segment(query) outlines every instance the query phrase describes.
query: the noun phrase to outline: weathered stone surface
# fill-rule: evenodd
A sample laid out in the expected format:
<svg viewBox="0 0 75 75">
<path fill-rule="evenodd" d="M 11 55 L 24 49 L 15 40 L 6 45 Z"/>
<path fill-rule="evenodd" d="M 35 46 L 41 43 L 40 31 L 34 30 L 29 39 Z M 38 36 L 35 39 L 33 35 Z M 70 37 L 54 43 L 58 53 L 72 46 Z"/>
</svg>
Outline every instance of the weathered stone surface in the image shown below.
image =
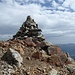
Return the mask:
<svg viewBox="0 0 75 75">
<path fill-rule="evenodd" d="M 68 52 L 66 53 L 68 61 L 70 61 L 72 64 L 74 61 L 73 57 L 72 59 L 71 57 Z"/>
<path fill-rule="evenodd" d="M 75 65 L 71 64 L 69 64 L 68 63 L 67 68 L 72 75 L 75 75 Z"/>
<path fill-rule="evenodd" d="M 2 47 L 0 47 L 0 52 L 2 55 L 3 52 Z"/>
<path fill-rule="evenodd" d="M 53 46 L 48 47 L 48 53 L 49 55 L 54 54 L 62 54 L 62 52 L 61 48 L 53 45 Z"/>
<path fill-rule="evenodd" d="M 18 65 L 16 66 L 20 67 L 23 61 L 23 58 L 21 56 L 16 50 L 9 48 L 7 52 L 3 55 L 2 60 L 3 60 L 10 64 L 11 65 Z"/>
<path fill-rule="evenodd" d="M 51 56 L 51 57 L 47 59 L 47 60 L 51 65 L 61 67 L 63 66 L 62 61 L 58 55 L 56 54 L 52 55 Z"/>
<path fill-rule="evenodd" d="M 57 74 L 58 72 L 58 71 L 54 69 L 52 69 L 49 74 L 50 75 L 59 75 Z"/>
<path fill-rule="evenodd" d="M 32 40 L 32 38 L 28 38 L 23 41 L 28 45 L 26 46 L 31 46 L 35 47 L 36 45 Z"/>
<path fill-rule="evenodd" d="M 17 51 L 21 54 L 22 54 L 23 56 L 24 52 L 22 45 L 19 44 L 15 45 L 15 44 L 10 47 L 14 49 Z"/>
<path fill-rule="evenodd" d="M 0 47 L 5 47 L 3 48 L 8 47 L 9 43 L 5 41 L 6 42 L 2 41 L 0 43 Z"/>
<path fill-rule="evenodd" d="M 32 56 L 34 58 L 40 59 L 42 56 L 41 52 L 37 51 L 38 52 L 34 52 Z"/>
</svg>

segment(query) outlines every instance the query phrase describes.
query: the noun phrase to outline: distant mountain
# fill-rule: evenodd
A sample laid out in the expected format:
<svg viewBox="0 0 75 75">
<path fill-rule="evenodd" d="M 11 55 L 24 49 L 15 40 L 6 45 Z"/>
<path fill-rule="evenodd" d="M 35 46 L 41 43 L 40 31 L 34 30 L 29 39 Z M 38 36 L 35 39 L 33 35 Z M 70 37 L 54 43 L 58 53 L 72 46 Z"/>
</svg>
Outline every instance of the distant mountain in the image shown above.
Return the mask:
<svg viewBox="0 0 75 75">
<path fill-rule="evenodd" d="M 73 5 L 74 1 L 72 0 L 71 4 L 70 1 L 71 0 L 0 0 L 0 4 L 1 3 L 12 5 L 19 4 L 20 5 L 33 4 L 31 3 L 36 4 L 40 4 L 41 6 L 45 6 L 46 8 L 46 9 L 50 10 L 63 11 L 67 11 L 74 12 L 74 7 L 73 9 L 74 3 Z"/>
<path fill-rule="evenodd" d="M 71 57 L 75 59 L 75 44 L 69 43 L 71 44 L 59 44 L 60 48 L 61 47 L 64 52 L 70 52 L 68 53 L 72 56 Z"/>
</svg>

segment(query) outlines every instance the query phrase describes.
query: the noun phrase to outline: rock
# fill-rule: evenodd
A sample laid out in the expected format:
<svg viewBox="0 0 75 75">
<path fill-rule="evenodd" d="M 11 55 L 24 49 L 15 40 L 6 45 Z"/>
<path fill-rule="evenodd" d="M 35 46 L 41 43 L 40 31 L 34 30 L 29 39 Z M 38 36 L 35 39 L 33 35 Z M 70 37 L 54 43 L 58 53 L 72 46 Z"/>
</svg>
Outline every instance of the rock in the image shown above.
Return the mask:
<svg viewBox="0 0 75 75">
<path fill-rule="evenodd" d="M 0 47 L 4 46 L 3 45 L 3 42 L 0 42 Z"/>
<path fill-rule="evenodd" d="M 0 49 L 0 55 L 3 53 L 2 48 L 1 46 Z"/>
<path fill-rule="evenodd" d="M 42 48 L 46 46 L 49 47 L 51 45 L 49 43 L 44 40 L 43 42 L 42 40 L 40 45 Z"/>
<path fill-rule="evenodd" d="M 41 50 L 42 55 L 47 55 L 45 51 L 43 50 Z"/>
<path fill-rule="evenodd" d="M 11 47 L 20 53 L 20 54 L 24 55 L 24 51 L 22 45 L 18 44 L 19 45 L 14 45 Z"/>
<path fill-rule="evenodd" d="M 75 59 L 72 59 L 68 52 L 66 53 L 68 61 L 72 62 L 73 64 L 74 60 Z"/>
<path fill-rule="evenodd" d="M 25 59 L 30 60 L 31 60 L 31 58 L 29 56 Z"/>
<path fill-rule="evenodd" d="M 38 51 L 36 52 L 34 52 L 32 56 L 33 58 L 40 59 L 42 57 L 42 53 Z"/>
<path fill-rule="evenodd" d="M 47 50 L 48 50 L 48 54 L 50 55 L 57 54 L 61 55 L 62 53 L 62 51 L 60 47 L 52 45 L 53 46 L 49 46 Z"/>
<path fill-rule="evenodd" d="M 39 41 L 41 41 L 45 40 L 44 34 L 43 36 L 41 33 L 37 36 Z"/>
<path fill-rule="evenodd" d="M 15 64 L 16 66 L 20 67 L 23 61 L 23 59 L 19 53 L 15 50 L 11 48 L 9 48 L 7 52 L 3 55 L 2 60 L 6 61 L 8 64 L 13 65 Z"/>
<path fill-rule="evenodd" d="M 32 38 L 28 38 L 23 41 L 28 45 L 26 46 L 31 46 L 36 47 L 36 45 L 32 40 Z"/>
<path fill-rule="evenodd" d="M 49 75 L 57 75 L 58 71 L 54 69 L 52 69 L 49 73 Z"/>
<path fill-rule="evenodd" d="M 68 71 L 73 75 L 75 75 L 75 65 L 71 64 L 68 64 L 67 67 Z"/>
<path fill-rule="evenodd" d="M 49 65 L 52 65 L 58 67 L 62 67 L 63 66 L 62 62 L 63 62 L 57 54 L 54 54 L 49 57 L 51 58 L 47 58 L 47 62 L 51 64 Z"/>
<path fill-rule="evenodd" d="M 9 43 L 5 41 L 6 42 L 2 41 L 0 43 L 0 47 L 4 47 L 4 48 L 8 47 Z"/>
</svg>

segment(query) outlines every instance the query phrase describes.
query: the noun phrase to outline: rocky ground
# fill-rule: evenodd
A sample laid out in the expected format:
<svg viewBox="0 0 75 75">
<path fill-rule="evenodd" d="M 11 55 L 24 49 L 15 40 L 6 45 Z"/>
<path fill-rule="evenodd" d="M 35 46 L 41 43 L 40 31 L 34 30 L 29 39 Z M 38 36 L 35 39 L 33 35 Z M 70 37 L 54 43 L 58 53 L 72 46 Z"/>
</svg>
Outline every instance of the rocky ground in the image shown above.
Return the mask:
<svg viewBox="0 0 75 75">
<path fill-rule="evenodd" d="M 36 23 L 29 15 L 26 20 L 22 25 L 19 30 L 16 34 L 16 35 L 13 36 L 13 38 L 6 41 L 1 41 L 0 44 L 0 75 L 75 75 L 75 61 L 71 58 L 69 54 L 67 53 L 62 52 L 61 48 L 57 46 L 52 44 L 53 43 L 48 43 L 45 39 L 45 38 L 43 34 L 41 34 L 42 30 L 38 28 L 38 24 L 36 24 Z"/>
</svg>

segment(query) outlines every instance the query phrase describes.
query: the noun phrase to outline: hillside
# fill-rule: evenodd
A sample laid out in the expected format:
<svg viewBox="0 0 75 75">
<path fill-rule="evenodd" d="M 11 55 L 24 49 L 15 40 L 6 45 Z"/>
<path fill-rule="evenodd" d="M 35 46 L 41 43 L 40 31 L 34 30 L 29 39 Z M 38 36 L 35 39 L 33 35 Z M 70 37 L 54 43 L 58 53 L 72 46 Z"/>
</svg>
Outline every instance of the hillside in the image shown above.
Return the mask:
<svg viewBox="0 0 75 75">
<path fill-rule="evenodd" d="M 43 34 L 40 32 L 42 32 L 41 28 L 40 30 L 37 23 L 36 25 L 36 22 L 29 16 L 28 15 L 26 20 L 22 25 L 18 31 L 13 37 L 13 38 L 6 41 L 1 41 L 0 44 L 0 75 L 75 75 L 75 62 L 70 56 L 68 53 L 64 53 L 59 46 L 53 45 L 52 43 L 48 43 L 45 38 Z"/>
</svg>

